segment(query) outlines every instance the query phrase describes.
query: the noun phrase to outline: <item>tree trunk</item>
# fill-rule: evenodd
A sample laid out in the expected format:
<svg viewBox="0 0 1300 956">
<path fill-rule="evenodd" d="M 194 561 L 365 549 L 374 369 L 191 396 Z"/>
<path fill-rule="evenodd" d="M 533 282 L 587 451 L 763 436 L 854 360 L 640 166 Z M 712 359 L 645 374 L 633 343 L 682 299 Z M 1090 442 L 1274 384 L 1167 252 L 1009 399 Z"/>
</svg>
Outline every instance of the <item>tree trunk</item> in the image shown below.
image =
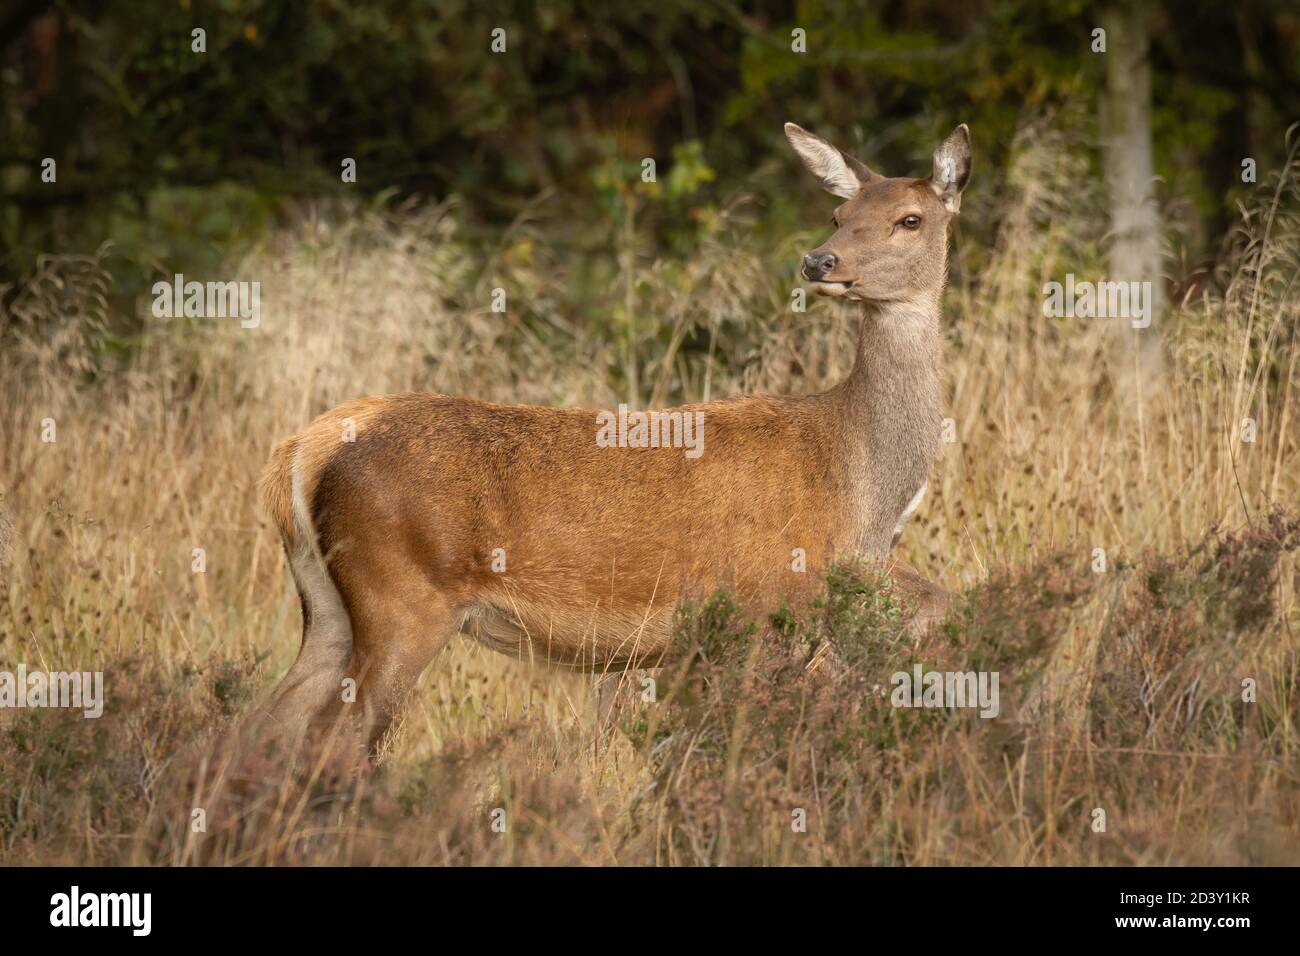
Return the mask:
<svg viewBox="0 0 1300 956">
<path fill-rule="evenodd" d="M 1150 11 L 1146 3 L 1139 0 L 1107 10 L 1101 21 L 1106 32 L 1107 88 L 1103 102 L 1102 125 L 1105 144 L 1105 170 L 1109 201 L 1111 237 L 1108 281 L 1148 282 L 1151 326 L 1134 330 L 1131 320 L 1114 323 L 1125 345 L 1136 347 L 1145 371 L 1151 371 L 1150 363 L 1159 361 L 1160 337 L 1158 330 L 1165 300 L 1162 270 L 1162 242 L 1154 186 L 1155 179 L 1151 127 L 1151 72 L 1148 58 Z"/>
</svg>

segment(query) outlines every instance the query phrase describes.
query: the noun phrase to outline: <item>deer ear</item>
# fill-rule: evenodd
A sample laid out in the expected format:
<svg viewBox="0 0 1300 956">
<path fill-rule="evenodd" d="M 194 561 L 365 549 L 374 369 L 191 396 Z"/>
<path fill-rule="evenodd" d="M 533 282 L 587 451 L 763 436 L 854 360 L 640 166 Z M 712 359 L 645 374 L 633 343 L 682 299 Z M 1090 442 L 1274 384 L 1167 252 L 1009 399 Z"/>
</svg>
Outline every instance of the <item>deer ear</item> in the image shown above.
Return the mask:
<svg viewBox="0 0 1300 956">
<path fill-rule="evenodd" d="M 784 129 L 788 140 L 805 165 L 821 181 L 823 188 L 830 193 L 845 199 L 852 199 L 862 186 L 875 176 L 862 162 L 842 151 L 828 142 L 792 123 L 786 123 Z"/>
<path fill-rule="evenodd" d="M 961 194 L 970 179 L 972 151 L 969 130 L 965 124 L 961 124 L 937 147 L 933 155 L 933 173 L 928 185 L 950 213 L 958 213 L 960 206 Z"/>
</svg>

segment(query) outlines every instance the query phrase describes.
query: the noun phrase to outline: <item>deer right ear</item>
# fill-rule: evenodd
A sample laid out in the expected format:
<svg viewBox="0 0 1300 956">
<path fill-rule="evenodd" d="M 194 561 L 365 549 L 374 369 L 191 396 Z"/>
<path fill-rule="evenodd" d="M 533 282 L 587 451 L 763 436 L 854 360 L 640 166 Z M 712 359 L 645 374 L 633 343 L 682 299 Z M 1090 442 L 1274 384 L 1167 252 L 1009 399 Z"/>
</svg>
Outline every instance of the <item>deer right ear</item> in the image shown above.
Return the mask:
<svg viewBox="0 0 1300 956">
<path fill-rule="evenodd" d="M 963 123 L 956 128 L 936 149 L 933 155 L 933 172 L 929 183 L 932 190 L 948 211 L 955 214 L 959 211 L 962 192 L 969 181 L 971 173 L 971 141 L 968 127 Z"/>
<path fill-rule="evenodd" d="M 784 129 L 788 140 L 807 168 L 820 180 L 824 189 L 832 194 L 845 199 L 852 199 L 863 185 L 875 175 L 862 162 L 842 151 L 828 142 L 792 123 L 786 123 Z"/>
</svg>

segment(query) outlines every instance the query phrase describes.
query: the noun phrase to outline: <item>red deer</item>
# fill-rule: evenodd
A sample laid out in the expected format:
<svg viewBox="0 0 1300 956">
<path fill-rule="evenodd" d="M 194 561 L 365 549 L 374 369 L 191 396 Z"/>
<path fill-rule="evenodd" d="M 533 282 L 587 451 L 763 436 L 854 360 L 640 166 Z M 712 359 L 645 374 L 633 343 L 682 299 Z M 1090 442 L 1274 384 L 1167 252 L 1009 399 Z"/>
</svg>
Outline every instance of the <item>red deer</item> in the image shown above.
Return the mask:
<svg viewBox="0 0 1300 956">
<path fill-rule="evenodd" d="M 817 395 L 744 397 L 679 407 L 652 419 L 658 441 L 648 441 L 644 417 L 633 426 L 594 410 L 490 404 L 466 398 L 414 393 L 365 398 L 337 407 L 276 447 L 261 484 L 264 501 L 283 540 L 302 605 L 303 633 L 300 654 L 268 706 L 283 732 L 295 733 L 353 707 L 368 746 L 375 749 L 425 667 L 453 636 L 464 632 L 498 651 L 559 666 L 592 670 L 656 665 L 670 652 L 671 623 L 678 603 L 727 588 L 744 604 L 760 608 L 812 591 L 830 561 L 847 555 L 882 561 L 924 492 L 940 440 L 942 393 L 940 305 L 947 277 L 947 235 L 972 169 L 969 130 L 962 124 L 935 149 L 930 178 L 888 178 L 800 127 L 788 123 L 785 134 L 804 163 L 842 203 L 834 212 L 835 234 L 805 257 L 801 272 L 817 293 L 859 303 L 861 324 L 854 367 L 843 382 Z M 917 604 L 923 626 L 943 615 L 947 594 L 902 565 L 887 565 L 900 593 Z M 355 687 L 356 699 L 344 704 L 344 686 Z"/>
</svg>

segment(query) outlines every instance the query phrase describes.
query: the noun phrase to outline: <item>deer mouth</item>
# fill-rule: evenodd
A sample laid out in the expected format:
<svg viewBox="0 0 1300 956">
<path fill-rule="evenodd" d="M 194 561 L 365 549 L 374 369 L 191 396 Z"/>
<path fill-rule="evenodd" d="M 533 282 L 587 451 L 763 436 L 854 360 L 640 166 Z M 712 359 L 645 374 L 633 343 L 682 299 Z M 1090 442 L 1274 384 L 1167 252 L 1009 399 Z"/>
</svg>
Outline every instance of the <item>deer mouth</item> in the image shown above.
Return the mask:
<svg viewBox="0 0 1300 956">
<path fill-rule="evenodd" d="M 839 281 L 814 280 L 810 282 L 815 294 L 833 297 L 841 297 L 847 294 L 854 284 L 853 282 Z"/>
</svg>

